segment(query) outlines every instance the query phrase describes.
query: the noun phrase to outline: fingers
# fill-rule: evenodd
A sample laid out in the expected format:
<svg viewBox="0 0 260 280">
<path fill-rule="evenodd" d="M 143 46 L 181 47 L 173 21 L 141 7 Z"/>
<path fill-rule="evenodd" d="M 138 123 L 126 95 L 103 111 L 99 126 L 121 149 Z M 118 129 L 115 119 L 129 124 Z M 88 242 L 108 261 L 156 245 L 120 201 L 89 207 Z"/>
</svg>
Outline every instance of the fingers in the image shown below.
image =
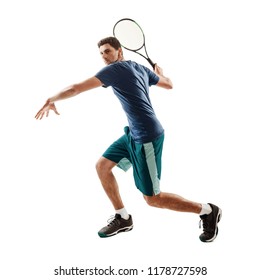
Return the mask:
<svg viewBox="0 0 260 280">
<path fill-rule="evenodd" d="M 163 75 L 163 69 L 156 64 L 155 67 L 155 73 L 161 75 Z"/>
<path fill-rule="evenodd" d="M 46 111 L 50 110 L 48 108 L 48 104 L 46 107 L 46 103 L 38 112 L 35 116 L 36 119 L 40 119 L 41 120 L 44 116 Z"/>
<path fill-rule="evenodd" d="M 44 117 L 45 113 L 46 112 L 41 109 L 35 116 L 35 118 L 40 120 Z M 47 112 L 46 117 L 48 117 L 48 113 Z"/>
<path fill-rule="evenodd" d="M 51 109 L 58 115 L 60 115 L 56 108 L 57 107 L 53 104 L 55 103 L 53 103 L 51 108 L 49 109 Z"/>
<path fill-rule="evenodd" d="M 41 109 L 35 116 L 36 119 L 40 119 L 39 118 L 41 119 Z"/>
<path fill-rule="evenodd" d="M 44 116 L 48 117 L 49 115 L 49 111 L 52 110 L 58 115 L 60 115 L 57 110 L 54 104 L 54 103 L 50 104 L 45 104 L 39 111 L 35 116 L 36 119 L 41 120 Z"/>
<path fill-rule="evenodd" d="M 41 120 L 44 116 L 46 112 L 46 117 L 48 117 L 49 111 L 49 107 L 45 104 L 38 112 L 35 117 L 35 118 Z"/>
</svg>

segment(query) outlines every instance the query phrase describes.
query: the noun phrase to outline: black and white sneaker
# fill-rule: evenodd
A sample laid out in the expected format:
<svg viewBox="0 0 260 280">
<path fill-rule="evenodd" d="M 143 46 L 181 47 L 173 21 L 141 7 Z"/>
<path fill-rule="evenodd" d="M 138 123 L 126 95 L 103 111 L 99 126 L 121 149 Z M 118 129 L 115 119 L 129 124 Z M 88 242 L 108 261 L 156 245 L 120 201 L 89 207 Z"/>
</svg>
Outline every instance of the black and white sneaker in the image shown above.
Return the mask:
<svg viewBox="0 0 260 280">
<path fill-rule="evenodd" d="M 108 225 L 102 228 L 98 233 L 98 234 L 101 238 L 110 237 L 119 233 L 129 231 L 133 229 L 133 223 L 131 215 L 130 214 L 128 220 L 123 219 L 120 214 L 115 214 L 112 218 L 108 220 Z"/>
<path fill-rule="evenodd" d="M 203 224 L 203 232 L 199 237 L 202 242 L 211 242 L 217 237 L 218 231 L 218 225 L 217 225 L 220 220 L 222 215 L 222 211 L 220 208 L 213 204 L 209 203 L 210 207 L 212 208 L 212 212 L 210 214 L 206 215 L 201 215 L 200 217 Z"/>
</svg>

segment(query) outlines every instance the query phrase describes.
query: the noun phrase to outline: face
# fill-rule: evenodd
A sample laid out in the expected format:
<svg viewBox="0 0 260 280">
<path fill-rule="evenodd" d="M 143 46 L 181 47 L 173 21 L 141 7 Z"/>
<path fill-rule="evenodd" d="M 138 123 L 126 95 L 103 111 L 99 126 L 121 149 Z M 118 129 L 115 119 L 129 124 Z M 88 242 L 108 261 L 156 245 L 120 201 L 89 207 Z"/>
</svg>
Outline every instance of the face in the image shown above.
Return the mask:
<svg viewBox="0 0 260 280">
<path fill-rule="evenodd" d="M 122 49 L 120 48 L 117 50 L 114 48 L 109 44 L 105 44 L 101 46 L 100 46 L 99 50 L 103 60 L 104 60 L 105 64 L 108 65 L 114 62 L 122 60 Z"/>
</svg>

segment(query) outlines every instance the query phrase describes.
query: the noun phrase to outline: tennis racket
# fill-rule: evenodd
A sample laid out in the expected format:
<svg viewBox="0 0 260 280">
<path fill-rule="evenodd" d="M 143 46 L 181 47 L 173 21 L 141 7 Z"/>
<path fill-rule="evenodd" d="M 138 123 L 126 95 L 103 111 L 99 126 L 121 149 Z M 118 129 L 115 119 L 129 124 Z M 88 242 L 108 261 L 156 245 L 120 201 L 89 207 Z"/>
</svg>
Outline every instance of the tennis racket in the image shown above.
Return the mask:
<svg viewBox="0 0 260 280">
<path fill-rule="evenodd" d="M 113 32 L 114 36 L 120 41 L 122 47 L 123 47 L 128 50 L 136 53 L 140 55 L 148 61 L 153 68 L 154 70 L 155 64 L 149 57 L 146 49 L 145 40 L 145 36 L 143 31 L 139 25 L 133 20 L 129 18 L 124 18 L 120 20 L 114 25 Z M 142 48 L 143 49 L 145 54 L 143 54 L 139 52 Z"/>
</svg>

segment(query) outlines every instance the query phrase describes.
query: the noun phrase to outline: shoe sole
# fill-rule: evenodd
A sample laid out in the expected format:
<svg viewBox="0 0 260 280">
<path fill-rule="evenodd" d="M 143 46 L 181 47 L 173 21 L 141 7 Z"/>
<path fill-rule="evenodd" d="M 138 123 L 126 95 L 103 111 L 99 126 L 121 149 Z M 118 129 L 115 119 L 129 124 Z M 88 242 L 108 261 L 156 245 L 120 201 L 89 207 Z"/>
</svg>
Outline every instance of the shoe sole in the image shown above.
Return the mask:
<svg viewBox="0 0 260 280">
<path fill-rule="evenodd" d="M 104 233 L 98 232 L 99 237 L 104 238 L 111 237 L 115 235 L 123 232 L 127 232 L 132 230 L 133 229 L 133 225 L 132 225 L 128 227 L 125 227 L 114 232 L 110 234 L 106 234 Z"/>
<path fill-rule="evenodd" d="M 219 208 L 216 221 L 216 227 L 214 235 L 211 239 L 206 240 L 203 242 L 211 242 L 217 237 L 218 233 L 218 227 L 217 225 L 220 221 L 222 217 L 222 210 Z"/>
</svg>

